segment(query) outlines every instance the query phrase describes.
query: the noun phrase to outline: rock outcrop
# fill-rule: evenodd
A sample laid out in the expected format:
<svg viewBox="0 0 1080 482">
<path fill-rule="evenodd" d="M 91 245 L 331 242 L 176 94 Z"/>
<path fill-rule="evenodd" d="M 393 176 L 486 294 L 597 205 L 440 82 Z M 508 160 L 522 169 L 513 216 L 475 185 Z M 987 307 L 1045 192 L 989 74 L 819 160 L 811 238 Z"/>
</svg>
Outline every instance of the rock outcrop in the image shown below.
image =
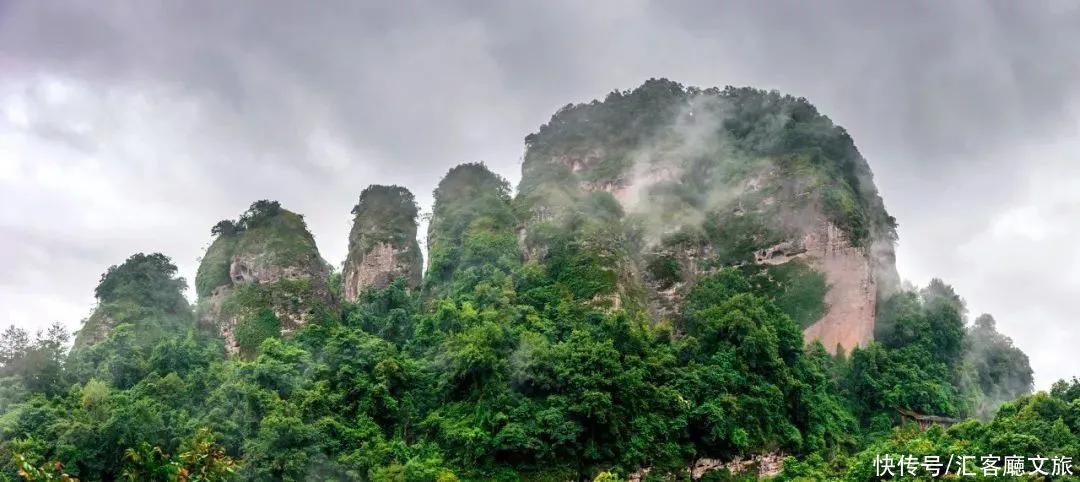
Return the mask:
<svg viewBox="0 0 1080 482">
<path fill-rule="evenodd" d="M 822 220 L 812 225 L 801 238 L 783 242 L 755 252 L 755 262 L 763 264 L 782 264 L 795 259 L 804 259 L 815 269 L 823 274 L 829 287 L 825 297 L 826 311 L 824 316 L 804 330 L 804 337 L 809 340 L 819 340 L 830 352 L 835 353 L 838 347 L 849 353 L 854 347 L 867 345 L 873 337 L 878 288 L 869 250 L 853 246 L 846 233 L 827 220 Z"/>
<path fill-rule="evenodd" d="M 197 315 L 200 326 L 218 333 L 224 338 L 226 349 L 231 353 L 252 354 L 264 338 L 286 335 L 307 323 L 332 304 L 327 283 L 329 268 L 319 255 L 313 238 L 300 215 L 284 209 L 275 202 L 258 201 L 236 222 L 224 221 L 213 229 L 217 237 L 207 250 L 198 269 L 196 284 L 198 296 Z"/>
<path fill-rule="evenodd" d="M 416 238 L 418 209 L 413 194 L 403 187 L 374 185 L 368 187 L 361 193 L 359 201 L 352 211 L 354 221 L 349 237 L 349 250 L 343 271 L 343 293 L 346 300 L 355 301 L 361 292 L 371 287 L 382 288 L 398 278 L 404 278 L 409 289 L 419 287 L 423 268 L 420 248 Z"/>
<path fill-rule="evenodd" d="M 525 215 L 519 240 L 527 259 L 548 259 L 559 240 L 549 233 L 566 233 L 570 239 L 584 240 L 595 232 L 611 256 L 616 282 L 609 292 L 619 293 L 623 306 L 646 305 L 654 319 L 678 318 L 682 299 L 701 275 L 726 267 L 779 264 L 801 258 L 824 277 L 830 288 L 824 294 L 824 315 L 805 329 L 807 340 L 819 339 L 831 351 L 863 345 L 872 338 L 877 297 L 898 285 L 893 252 L 895 222 L 885 210 L 867 165 L 848 135 L 804 100 L 752 89 L 693 89 L 665 80 L 650 80 L 634 91 L 611 93 L 604 101 L 563 107 L 539 132 L 528 136 L 518 201 Z"/>
<path fill-rule="evenodd" d="M 728 476 L 735 476 L 739 477 L 754 476 L 759 479 L 765 479 L 777 476 L 783 471 L 784 459 L 784 452 L 777 451 L 771 453 L 759 454 L 748 457 L 737 456 L 729 461 L 712 458 L 698 458 L 686 470 L 689 474 L 691 481 L 701 480 L 715 471 L 726 470 Z M 628 475 L 627 482 L 642 482 L 647 479 L 651 468 L 642 468 Z"/>
</svg>

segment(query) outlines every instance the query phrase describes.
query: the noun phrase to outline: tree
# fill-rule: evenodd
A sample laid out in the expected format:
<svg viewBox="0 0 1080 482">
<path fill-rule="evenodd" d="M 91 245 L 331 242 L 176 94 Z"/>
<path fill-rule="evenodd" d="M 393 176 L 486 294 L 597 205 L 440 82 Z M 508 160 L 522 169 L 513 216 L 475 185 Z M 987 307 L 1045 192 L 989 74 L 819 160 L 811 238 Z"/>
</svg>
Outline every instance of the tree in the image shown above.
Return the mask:
<svg viewBox="0 0 1080 482">
<path fill-rule="evenodd" d="M 0 334 L 0 374 L 7 375 L 15 373 L 22 361 L 30 350 L 31 346 L 29 335 L 24 329 L 11 325 Z"/>
<path fill-rule="evenodd" d="M 128 258 L 123 264 L 111 267 L 102 275 L 101 280 L 95 290 L 95 296 L 100 303 L 108 303 L 125 300 L 148 306 L 158 307 L 166 311 L 186 310 L 188 306 L 181 293 L 187 286 L 183 278 L 176 277 L 177 268 L 168 257 L 160 253 L 147 254 L 137 253 Z"/>
<path fill-rule="evenodd" d="M 240 229 L 238 225 L 232 220 L 222 220 L 213 226 L 210 233 L 214 236 L 228 236 L 236 234 Z"/>
</svg>

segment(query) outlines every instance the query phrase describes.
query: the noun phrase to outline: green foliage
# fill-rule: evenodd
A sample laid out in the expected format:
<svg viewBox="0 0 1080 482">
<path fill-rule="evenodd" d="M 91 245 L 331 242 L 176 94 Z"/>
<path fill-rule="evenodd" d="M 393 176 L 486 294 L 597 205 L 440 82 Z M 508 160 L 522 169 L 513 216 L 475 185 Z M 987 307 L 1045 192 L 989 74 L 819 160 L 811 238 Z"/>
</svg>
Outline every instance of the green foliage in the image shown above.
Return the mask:
<svg viewBox="0 0 1080 482">
<path fill-rule="evenodd" d="M 902 408 L 928 414 L 989 417 L 1002 400 L 1031 392 L 1031 371 L 1026 356 L 1011 346 L 1011 341 L 996 332 L 992 318 L 981 317 L 970 330 L 965 330 L 965 305 L 950 286 L 936 279 L 919 292 L 905 292 L 894 295 L 879 305 L 875 336 L 878 341 L 867 348 L 852 353 L 848 378 L 848 388 L 852 403 L 864 423 L 890 416 L 896 408 Z"/>
<path fill-rule="evenodd" d="M 237 464 L 214 442 L 212 433 L 206 429 L 200 429 L 193 438 L 185 443 L 186 449 L 174 459 L 159 447 L 153 447 L 142 441 L 137 447 L 126 449 L 124 453 L 125 465 L 120 474 L 122 480 L 135 481 L 186 482 L 216 482 L 229 480 Z"/>
<path fill-rule="evenodd" d="M 1027 355 L 1013 345 L 1012 340 L 996 331 L 996 323 L 992 315 L 984 314 L 976 319 L 973 325 L 969 327 L 966 339 L 965 360 L 966 367 L 973 373 L 980 393 L 976 413 L 981 418 L 987 418 L 1001 403 L 1031 392 L 1033 385 L 1033 374 Z"/>
<path fill-rule="evenodd" d="M 18 381 L 18 389 L 25 389 L 32 393 L 51 395 L 59 393 L 64 389 L 64 372 L 67 346 L 70 338 L 65 328 L 60 323 L 53 323 L 45 332 L 39 331 L 32 341 L 24 330 L 11 326 L 0 336 L 0 377 L 10 377 Z M 22 398 L 20 393 L 16 398 Z"/>
<path fill-rule="evenodd" d="M 236 339 L 242 353 L 253 353 L 258 346 L 266 339 L 280 337 L 281 333 L 281 322 L 270 308 L 262 308 L 252 315 L 245 318 L 236 324 Z"/>
<path fill-rule="evenodd" d="M 38 466 L 28 460 L 26 456 L 20 453 L 14 456 L 14 463 L 18 468 L 18 475 L 27 481 L 48 481 L 71 482 L 79 482 L 79 479 L 71 476 L 63 471 L 63 464 L 59 462 L 48 463 Z"/>
<path fill-rule="evenodd" d="M 966 358 L 974 339 L 1002 341 L 985 318 L 971 330 L 963 330 L 963 303 L 940 281 L 917 293 L 902 294 L 882 303 L 880 342 L 852 353 L 850 360 L 832 358 L 818 343 L 806 347 L 794 315 L 808 320 L 820 307 L 824 280 L 804 263 L 723 269 L 695 281 L 675 326 L 655 325 L 627 310 L 597 307 L 593 300 L 605 261 L 598 236 L 554 246 L 545 261 L 505 267 L 457 285 L 453 293 L 427 302 L 402 281 L 365 292 L 337 318 L 329 311 L 283 340 L 271 335 L 280 327 L 272 311 L 301 308 L 311 284 L 294 281 L 239 285 L 225 309 L 243 319 L 236 329 L 248 357 L 226 358 L 219 341 L 195 333 L 163 336 L 151 346 L 140 345 L 134 323 L 118 326 L 106 340 L 70 355 L 54 350 L 55 366 L 32 377 L 12 379 L 25 391 L 14 391 L 0 419 L 0 454 L 26 453 L 32 467 L 47 471 L 43 461 L 62 460 L 64 472 L 84 480 L 310 480 L 559 480 L 625 476 L 646 466 L 653 481 L 677 477 L 698 457 L 730 458 L 779 451 L 790 455 L 781 480 L 864 479 L 873 453 L 888 450 L 927 453 L 945 450 L 1042 451 L 1061 454 L 1076 449 L 1080 384 L 1059 383 L 1052 392 L 1005 403 L 991 422 L 966 422 L 946 431 L 893 430 L 895 407 L 945 414 L 962 413 L 967 395 L 958 383 L 972 363 Z M 16 365 L 37 342 L 15 329 L 0 338 L 0 355 Z M 1008 363 L 979 368 L 989 384 L 1024 372 Z M 12 463 L 2 469 L 13 478 L 21 467 Z M 709 478 L 744 477 L 715 470 Z M 59 332 L 49 346 L 62 346 Z"/>
<path fill-rule="evenodd" d="M 212 236 L 230 236 L 254 228 L 264 225 L 272 221 L 272 219 L 282 213 L 282 209 L 278 201 L 260 200 L 255 202 L 241 215 L 237 221 L 227 220 L 223 220 L 217 223 L 211 230 Z"/>
<path fill-rule="evenodd" d="M 914 424 L 895 428 L 869 443 L 845 463 L 828 466 L 820 460 L 812 461 L 817 467 L 814 474 L 820 474 L 821 478 L 851 480 L 879 480 L 875 473 L 874 458 L 879 455 L 896 454 L 912 455 L 920 460 L 925 455 L 936 455 L 947 461 L 949 454 L 969 454 L 979 456 L 991 454 L 1024 455 L 1028 457 L 1039 455 L 1048 457 L 1073 456 L 1080 452 L 1080 441 L 1077 422 L 1077 404 L 1052 389 L 1051 393 L 1041 392 L 1005 403 L 989 422 L 969 420 L 944 430 L 939 425 L 922 432 Z M 809 470 L 804 464 L 785 465 L 785 478 L 792 480 L 794 476 Z M 1071 384 L 1061 381 L 1055 387 L 1077 387 L 1075 379 Z M 973 473 L 981 473 L 981 467 L 972 465 L 968 468 Z M 922 480 L 922 477 L 907 477 L 899 480 Z M 1032 470 L 1029 462 L 1027 470 Z"/>
<path fill-rule="evenodd" d="M 144 306 L 155 307 L 167 312 L 174 312 L 188 309 L 188 304 L 181 294 L 186 287 L 185 279 L 176 277 L 177 268 L 167 256 L 157 253 L 148 255 L 139 253 L 130 257 L 120 266 L 112 266 L 102 275 L 101 280 L 95 290 L 95 295 L 99 303 L 109 303 L 121 301 L 128 301 Z"/>
<path fill-rule="evenodd" d="M 204 255 L 196 275 L 196 292 L 200 299 L 207 298 L 217 286 L 231 286 L 230 265 L 235 257 L 240 257 L 260 265 L 280 268 L 298 268 L 315 273 L 326 271 L 314 241 L 302 216 L 282 208 L 277 201 L 257 201 L 236 221 L 222 221 L 211 230 L 215 238 Z"/>
<path fill-rule="evenodd" d="M 113 330 L 126 324 L 138 327 L 138 343 L 148 346 L 165 334 L 184 333 L 192 327 L 190 307 L 182 292 L 186 289 L 185 279 L 176 276 L 177 268 L 168 257 L 158 253 L 147 255 L 140 253 L 130 256 L 122 265 L 109 267 L 95 290 L 98 305 L 90 317 L 85 320 L 75 339 L 75 348 L 81 348 L 101 341 Z"/>
<path fill-rule="evenodd" d="M 377 239 L 360 235 L 380 231 L 387 241 L 394 245 L 402 245 L 415 242 L 416 226 L 418 211 L 414 196 L 405 187 L 395 186 L 371 185 L 362 191 L 358 202 L 351 212 L 356 218 L 349 242 L 364 240 L 368 243 L 360 248 L 363 252 L 370 251 Z"/>
<path fill-rule="evenodd" d="M 212 231 L 216 237 L 207 250 L 199 266 L 196 278 L 196 290 L 199 298 L 197 309 L 201 328 L 209 332 L 231 331 L 241 353 L 248 357 L 254 355 L 262 341 L 292 331 L 299 322 L 333 316 L 334 300 L 340 298 L 341 281 L 332 279 L 329 267 L 319 254 L 313 237 L 307 228 L 302 216 L 282 208 L 276 201 L 257 201 L 236 221 L 222 221 Z"/>
<path fill-rule="evenodd" d="M 368 333 L 401 346 L 414 338 L 415 316 L 419 307 L 416 298 L 410 295 L 407 283 L 402 278 L 381 289 L 373 289 L 362 292 L 356 303 L 345 307 L 343 318 L 347 325 L 357 327 Z"/>
<path fill-rule="evenodd" d="M 237 242 L 235 255 L 259 255 L 265 253 L 269 255 L 267 262 L 277 266 L 293 266 L 312 267 L 321 263 L 315 243 L 301 215 L 282 209 L 273 215 L 261 214 L 256 218 L 257 222 L 251 222 Z"/>
<path fill-rule="evenodd" d="M 682 267 L 672 255 L 668 254 L 652 256 L 647 262 L 646 268 L 650 276 L 657 282 L 660 289 L 665 289 L 669 288 L 676 283 L 682 281 Z"/>
<path fill-rule="evenodd" d="M 453 167 L 438 187 L 428 236 L 429 270 L 419 293 L 404 279 L 364 291 L 338 311 L 324 294 L 340 295 L 340 275 L 329 278 L 302 218 L 269 201 L 258 201 L 236 221 L 219 222 L 195 282 L 203 308 L 216 288 L 243 356 L 228 357 L 219 338 L 185 328 L 192 320 L 175 267 L 162 255 L 137 255 L 103 275 L 97 308 L 79 335 L 98 338 L 68 354 L 66 333 L 59 326 L 34 337 L 14 327 L 0 333 L 0 463 L 0 479 L 58 480 L 65 473 L 83 480 L 254 480 L 487 481 L 623 480 L 647 467 L 647 480 L 684 480 L 693 461 L 782 453 L 789 456 L 779 480 L 873 480 L 872 459 L 876 453 L 940 454 L 967 453 L 1080 454 L 1080 382 L 1073 380 L 1032 396 L 1028 359 L 983 316 L 966 328 L 964 303 L 949 286 L 935 279 L 926 289 L 880 300 L 875 343 L 833 358 L 819 343 L 806 344 L 801 330 L 825 313 L 826 278 L 802 261 L 760 266 L 748 263 L 756 250 L 787 238 L 795 231 L 790 214 L 823 214 L 858 240 L 877 239 L 894 227 L 869 181 L 869 172 L 847 134 L 803 100 L 751 89 L 697 89 L 653 79 L 633 92 L 614 92 L 603 102 L 566 107 L 529 139 L 520 196 L 512 202 L 508 183 L 479 163 Z M 361 194 L 349 250 L 365 250 L 377 242 L 409 243 L 415 232 L 416 202 L 403 187 L 371 186 Z M 648 156 L 684 160 L 682 176 L 647 193 L 659 212 L 679 221 L 657 232 L 659 217 L 625 212 L 614 194 L 621 178 Z M 640 306 L 642 278 L 666 287 L 689 280 L 679 315 L 657 322 Z M 924 432 L 895 425 L 897 407 L 937 415 L 986 417 Z M 312 276 L 234 283 L 229 266 L 238 256 L 254 266 L 308 270 Z M 692 148 L 673 129 L 673 120 L 700 131 L 705 139 Z M 719 469 L 701 480 L 744 480 L 754 476 Z M 688 269 L 681 259 L 713 256 L 712 264 Z M 780 207 L 795 200 L 808 211 Z"/>
<path fill-rule="evenodd" d="M 209 297 L 214 289 L 220 286 L 228 286 L 231 282 L 229 271 L 231 258 L 236 248 L 238 237 L 235 233 L 222 233 L 213 241 L 204 254 L 196 274 L 196 293 L 199 299 Z"/>
<path fill-rule="evenodd" d="M 749 265 L 742 268 L 754 286 L 773 302 L 801 328 L 805 328 L 821 318 L 826 311 L 825 296 L 829 288 L 824 275 L 816 271 L 803 261 L 798 259 L 777 265 Z"/>
<path fill-rule="evenodd" d="M 510 190 L 507 181 L 488 170 L 482 163 L 468 163 L 451 168 L 434 192 L 433 213 L 428 232 L 429 265 L 425 278 L 425 289 L 430 296 L 440 296 L 450 293 L 467 292 L 486 279 L 496 279 L 506 274 L 521 263 L 515 231 L 517 222 L 510 205 Z"/>
<path fill-rule="evenodd" d="M 752 262 L 754 258 L 754 252 L 758 250 L 778 243 L 784 240 L 784 234 L 773 226 L 765 216 L 750 213 L 740 216 L 710 216 L 703 225 L 704 232 L 716 251 L 714 262 L 719 265 L 732 265 Z"/>
<path fill-rule="evenodd" d="M 235 337 L 241 352 L 246 355 L 253 355 L 264 339 L 280 337 L 283 329 L 293 329 L 295 326 L 285 326 L 277 313 L 315 318 L 324 306 L 319 300 L 313 280 L 303 279 L 283 279 L 269 284 L 250 283 L 242 284 L 235 289 L 223 306 L 221 312 L 223 317 L 235 320 Z"/>
<path fill-rule="evenodd" d="M 688 366 L 688 380 L 699 395 L 699 407 L 692 411 L 691 426 L 701 433 L 700 443 L 714 454 L 729 457 L 746 452 L 752 448 L 799 450 L 824 450 L 845 444 L 854 425 L 828 374 L 828 357 L 819 346 L 809 353 L 803 352 L 803 342 L 798 327 L 779 308 L 753 292 L 751 282 L 734 270 L 729 269 L 702 279 L 688 297 L 686 332 L 688 343 L 700 347 L 700 359 Z"/>
<path fill-rule="evenodd" d="M 365 256 L 378 245 L 387 244 L 395 250 L 395 269 L 407 276 L 412 287 L 419 285 L 422 268 L 422 262 L 419 245 L 416 238 L 418 209 L 413 194 L 401 186 L 370 185 L 362 191 L 358 203 L 353 209 L 354 221 L 349 236 L 349 255 L 345 262 L 346 267 L 359 265 Z"/>
<path fill-rule="evenodd" d="M 545 209 L 558 211 L 578 209 L 579 190 L 592 191 L 598 186 L 622 186 L 658 167 L 675 173 L 675 179 L 657 182 L 647 196 L 649 206 L 637 206 L 661 234 L 678 225 L 701 226 L 702 218 L 714 224 L 705 226 L 726 264 L 742 261 L 754 250 L 764 248 L 775 237 L 791 227 L 781 214 L 813 206 L 847 233 L 858 246 L 872 238 L 895 239 L 895 220 L 887 214 L 871 180 L 870 170 L 846 131 L 818 112 L 807 100 L 751 88 L 698 89 L 664 79 L 651 79 L 632 91 L 614 91 L 601 101 L 562 107 L 538 132 L 527 136 L 522 180 L 518 190 L 532 216 Z"/>
</svg>

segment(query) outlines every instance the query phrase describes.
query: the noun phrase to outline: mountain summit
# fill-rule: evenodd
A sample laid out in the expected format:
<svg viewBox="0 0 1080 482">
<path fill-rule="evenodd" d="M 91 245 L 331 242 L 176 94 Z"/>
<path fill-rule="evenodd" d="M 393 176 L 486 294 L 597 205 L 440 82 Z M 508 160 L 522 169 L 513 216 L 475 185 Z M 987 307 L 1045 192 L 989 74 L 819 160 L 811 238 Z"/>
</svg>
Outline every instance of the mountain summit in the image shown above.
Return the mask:
<svg viewBox="0 0 1080 482">
<path fill-rule="evenodd" d="M 896 223 L 884 208 L 867 164 L 844 129 L 833 124 L 804 99 L 749 88 L 699 89 L 653 78 L 632 91 L 612 92 L 602 101 L 565 106 L 534 134 L 528 135 L 518 201 L 524 213 L 522 239 L 528 258 L 544 259 L 555 245 L 600 253 L 595 265 L 600 275 L 593 294 L 621 306 L 648 306 L 655 317 L 674 317 L 683 298 L 699 277 L 726 265 L 761 274 L 761 282 L 777 284 L 776 301 L 804 326 L 808 340 L 819 339 L 829 351 L 863 346 L 872 339 L 877 297 L 898 287 L 893 251 Z"/>
</svg>

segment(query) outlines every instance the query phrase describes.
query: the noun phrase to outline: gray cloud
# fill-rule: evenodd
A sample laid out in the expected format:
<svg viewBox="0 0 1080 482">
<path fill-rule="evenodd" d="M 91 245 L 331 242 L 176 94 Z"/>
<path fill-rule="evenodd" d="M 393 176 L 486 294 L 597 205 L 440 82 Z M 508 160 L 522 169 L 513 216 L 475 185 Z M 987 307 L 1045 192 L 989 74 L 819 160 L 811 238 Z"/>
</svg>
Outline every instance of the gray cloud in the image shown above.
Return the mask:
<svg viewBox="0 0 1080 482">
<path fill-rule="evenodd" d="M 273 198 L 306 215 L 324 254 L 334 264 L 344 259 L 350 209 L 367 183 L 398 183 L 411 188 L 426 206 L 438 178 L 457 162 L 483 160 L 514 182 L 518 177 L 523 138 L 567 102 L 587 101 L 658 75 L 695 85 L 754 85 L 806 97 L 851 133 L 873 168 L 887 205 L 901 222 L 901 275 L 920 283 L 935 275 L 954 283 L 975 312 L 988 311 L 1032 358 L 1039 386 L 1080 371 L 1067 348 L 1080 342 L 1070 295 L 1080 292 L 1080 261 L 1067 243 L 1079 234 L 1080 201 L 1068 194 L 1079 177 L 1080 28 L 1080 8 L 1061 2 L 656 2 L 641 0 L 601 2 L 315 2 L 41 2 L 0 0 L 0 252 L 4 252 L 0 321 L 39 326 L 58 318 L 76 325 L 101 271 L 137 250 L 161 250 L 174 257 L 190 279 L 214 221 L 235 216 L 256 198 Z"/>
</svg>

